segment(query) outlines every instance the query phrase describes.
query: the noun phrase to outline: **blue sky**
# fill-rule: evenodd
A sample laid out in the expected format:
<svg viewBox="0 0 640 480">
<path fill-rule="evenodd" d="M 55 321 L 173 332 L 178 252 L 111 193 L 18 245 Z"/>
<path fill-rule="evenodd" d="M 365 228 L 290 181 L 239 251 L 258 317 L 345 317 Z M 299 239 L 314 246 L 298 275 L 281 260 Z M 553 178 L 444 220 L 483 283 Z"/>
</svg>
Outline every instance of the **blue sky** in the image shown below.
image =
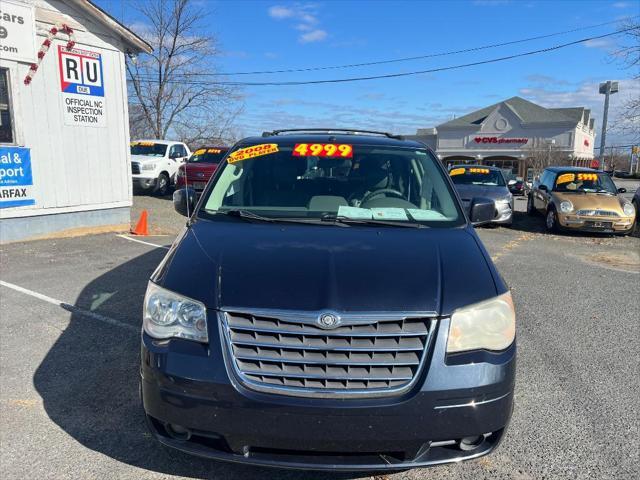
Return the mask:
<svg viewBox="0 0 640 480">
<path fill-rule="evenodd" d="M 206 29 L 218 38 L 223 55 L 213 60 L 218 71 L 266 70 L 347 64 L 442 52 L 514 40 L 592 25 L 640 14 L 640 1 L 606 1 L 480 0 L 437 2 L 339 1 L 197 1 L 211 12 Z M 603 98 L 597 91 L 598 82 L 609 79 L 621 81 L 621 93 L 613 97 L 611 116 L 615 117 L 626 96 L 640 94 L 640 82 L 629 79 L 635 72 L 623 69 L 615 56 L 616 36 L 544 54 L 464 69 L 401 78 L 326 85 L 243 87 L 244 110 L 236 122 L 239 135 L 252 135 L 267 129 L 307 126 L 320 126 L 373 128 L 402 133 L 414 133 L 417 128 L 432 127 L 453 117 L 516 95 L 549 107 L 586 106 L 594 111 L 599 133 Z M 467 63 L 546 47 L 612 31 L 616 26 L 610 25 L 545 39 L 475 52 L 377 66 L 288 74 L 233 77 L 238 80 L 311 80 L 393 73 Z M 98 0 L 98 4 L 126 24 L 135 27 L 144 21 L 133 11 L 130 0 Z M 608 136 L 614 142 L 626 142 L 630 139 L 611 132 Z"/>
</svg>

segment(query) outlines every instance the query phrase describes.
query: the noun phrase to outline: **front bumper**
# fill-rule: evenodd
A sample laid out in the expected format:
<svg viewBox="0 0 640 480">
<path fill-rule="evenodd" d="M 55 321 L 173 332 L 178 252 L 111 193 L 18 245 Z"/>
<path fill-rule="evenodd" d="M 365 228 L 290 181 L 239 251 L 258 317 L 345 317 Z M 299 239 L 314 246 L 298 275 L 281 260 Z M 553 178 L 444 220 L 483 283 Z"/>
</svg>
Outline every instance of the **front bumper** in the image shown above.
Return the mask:
<svg viewBox="0 0 640 480">
<path fill-rule="evenodd" d="M 221 349 L 223 345 L 215 328 L 210 329 L 210 346 L 179 340 L 156 342 L 144 333 L 142 344 L 141 389 L 144 408 L 151 431 L 161 443 L 189 453 L 205 457 L 264 466 L 320 470 L 391 470 L 432 465 L 476 458 L 492 451 L 499 444 L 511 416 L 515 375 L 515 344 L 500 353 L 476 352 L 445 358 L 448 319 L 438 321 L 435 340 L 427 354 L 430 359 L 414 389 L 395 397 L 347 399 L 303 398 L 248 390 L 240 384 L 226 364 Z M 463 437 L 484 436 L 479 447 L 470 450 L 458 448 L 457 442 Z M 186 435 L 175 434 L 188 431 Z"/>
<path fill-rule="evenodd" d="M 142 191 L 146 191 L 155 190 L 157 183 L 157 176 L 149 176 L 137 175 L 133 174 L 132 177 L 132 183 L 135 190 Z"/>
<path fill-rule="evenodd" d="M 626 233 L 632 230 L 634 221 L 634 217 L 579 216 L 572 214 L 566 214 L 558 213 L 558 222 L 561 227 L 568 230 L 572 230 L 589 232 L 620 233 Z"/>
</svg>

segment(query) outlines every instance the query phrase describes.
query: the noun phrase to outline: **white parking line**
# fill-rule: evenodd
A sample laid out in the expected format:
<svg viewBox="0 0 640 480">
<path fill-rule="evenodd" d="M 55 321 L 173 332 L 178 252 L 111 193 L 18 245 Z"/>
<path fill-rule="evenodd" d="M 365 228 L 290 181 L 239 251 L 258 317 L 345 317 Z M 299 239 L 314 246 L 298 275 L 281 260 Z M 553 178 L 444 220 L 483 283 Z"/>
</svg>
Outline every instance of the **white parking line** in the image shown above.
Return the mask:
<svg viewBox="0 0 640 480">
<path fill-rule="evenodd" d="M 67 311 L 78 314 L 115 326 L 138 332 L 139 328 L 123 322 L 97 313 L 86 310 L 76 306 L 34 291 L 25 288 L 11 283 L 0 280 L 0 285 L 49 303 L 60 307 Z"/>
<path fill-rule="evenodd" d="M 130 241 L 139 243 L 158 248 L 169 249 L 169 247 L 149 242 L 148 242 L 122 234 L 116 234 L 116 236 Z"/>
</svg>

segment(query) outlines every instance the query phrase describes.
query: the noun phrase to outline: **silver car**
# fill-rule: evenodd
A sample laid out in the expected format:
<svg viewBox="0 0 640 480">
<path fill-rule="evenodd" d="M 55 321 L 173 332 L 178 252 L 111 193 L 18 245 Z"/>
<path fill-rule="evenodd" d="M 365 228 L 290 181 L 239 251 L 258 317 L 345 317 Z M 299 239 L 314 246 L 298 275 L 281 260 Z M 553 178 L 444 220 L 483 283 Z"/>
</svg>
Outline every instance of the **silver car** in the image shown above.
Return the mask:
<svg viewBox="0 0 640 480">
<path fill-rule="evenodd" d="M 471 200 L 475 197 L 482 197 L 494 200 L 495 206 L 495 216 L 492 223 L 508 226 L 512 224 L 513 216 L 513 196 L 509 190 L 502 172 L 499 168 L 480 165 L 455 165 L 449 168 L 449 173 L 466 209 L 470 207 Z"/>
</svg>

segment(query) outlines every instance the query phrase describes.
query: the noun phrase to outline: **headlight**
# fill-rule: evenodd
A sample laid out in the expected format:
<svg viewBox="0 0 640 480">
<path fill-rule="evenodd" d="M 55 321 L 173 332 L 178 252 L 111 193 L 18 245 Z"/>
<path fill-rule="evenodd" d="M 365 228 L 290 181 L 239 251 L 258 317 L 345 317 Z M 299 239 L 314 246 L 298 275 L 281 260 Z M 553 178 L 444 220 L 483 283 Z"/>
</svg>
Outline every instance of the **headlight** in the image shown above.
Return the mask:
<svg viewBox="0 0 640 480">
<path fill-rule="evenodd" d="M 483 349 L 496 351 L 503 350 L 513 343 L 515 336 L 515 312 L 510 291 L 495 298 L 455 310 L 451 318 L 447 346 L 447 353 L 458 352 L 479 349 Z"/>
<path fill-rule="evenodd" d="M 149 281 L 145 297 L 143 309 L 143 327 L 145 332 L 153 338 L 164 339 L 174 337 L 183 338 L 200 342 L 208 342 L 206 311 L 205 304 L 162 288 Z"/>
<path fill-rule="evenodd" d="M 625 203 L 623 207 L 623 211 L 625 215 L 630 217 L 634 215 L 635 213 L 635 209 L 632 203 Z"/>
<path fill-rule="evenodd" d="M 155 168 L 155 163 L 145 163 L 141 164 L 141 170 L 154 170 Z"/>
<path fill-rule="evenodd" d="M 573 211 L 573 205 L 570 201 L 566 200 L 560 203 L 560 211 L 563 213 L 568 213 Z"/>
<path fill-rule="evenodd" d="M 504 199 L 502 199 L 496 200 L 496 207 L 503 210 L 506 209 L 510 209 L 511 207 L 511 200 L 508 198 Z"/>
</svg>

